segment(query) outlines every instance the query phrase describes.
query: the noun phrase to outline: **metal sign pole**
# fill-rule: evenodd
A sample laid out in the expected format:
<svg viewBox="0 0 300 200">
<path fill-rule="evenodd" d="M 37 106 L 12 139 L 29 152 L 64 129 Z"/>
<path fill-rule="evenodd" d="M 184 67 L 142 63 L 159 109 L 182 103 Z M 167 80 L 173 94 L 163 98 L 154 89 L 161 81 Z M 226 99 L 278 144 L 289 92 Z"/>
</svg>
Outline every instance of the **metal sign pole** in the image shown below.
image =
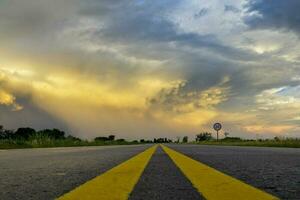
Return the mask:
<svg viewBox="0 0 300 200">
<path fill-rule="evenodd" d="M 218 131 L 217 132 L 217 142 L 219 139 L 219 132 L 222 128 L 222 125 L 219 123 L 215 123 L 213 126 L 214 130 Z"/>
</svg>

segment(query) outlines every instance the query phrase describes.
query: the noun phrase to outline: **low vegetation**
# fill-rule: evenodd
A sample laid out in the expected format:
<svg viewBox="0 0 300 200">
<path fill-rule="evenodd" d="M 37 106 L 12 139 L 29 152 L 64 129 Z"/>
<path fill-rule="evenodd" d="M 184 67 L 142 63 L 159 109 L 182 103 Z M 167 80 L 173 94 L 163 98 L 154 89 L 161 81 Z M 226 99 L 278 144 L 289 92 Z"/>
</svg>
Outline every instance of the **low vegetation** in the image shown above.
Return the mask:
<svg viewBox="0 0 300 200">
<path fill-rule="evenodd" d="M 296 148 L 300 148 L 300 139 L 298 138 L 292 138 L 276 137 L 272 139 L 268 139 L 248 140 L 237 137 L 228 137 L 229 133 L 226 133 L 225 138 L 221 139 L 217 141 L 217 140 L 213 138 L 211 133 L 204 132 L 197 135 L 196 136 L 195 142 L 190 142 L 193 144 L 211 145 L 238 146 L 250 146 L 271 147 L 285 147 Z"/>
<path fill-rule="evenodd" d="M 46 129 L 38 131 L 32 128 L 20 128 L 15 131 L 11 130 L 4 129 L 3 126 L 0 126 L 0 149 L 30 148 L 53 147 L 63 147 L 86 146 L 120 145 L 142 144 L 155 143 L 184 143 L 206 145 L 217 145 L 240 146 L 252 146 L 275 147 L 287 147 L 300 148 L 300 139 L 292 138 L 275 137 L 274 139 L 247 140 L 237 137 L 229 137 L 229 133 L 224 134 L 225 138 L 219 140 L 217 141 L 212 135 L 214 134 L 207 132 L 197 134 L 195 140 L 190 142 L 188 136 L 185 136 L 181 138 L 177 136 L 177 140 L 173 141 L 167 138 L 155 138 L 152 140 L 147 140 L 143 139 L 130 141 L 120 138 L 116 138 L 115 135 L 101 136 L 95 138 L 91 141 L 81 139 L 67 134 L 63 131 L 56 129 Z"/>
<path fill-rule="evenodd" d="M 128 141 L 122 138 L 116 138 L 116 135 L 100 136 L 95 138 L 91 141 L 81 139 L 68 134 L 68 135 L 63 131 L 56 129 L 46 129 L 38 131 L 30 127 L 22 128 L 17 129 L 16 131 L 4 129 L 4 127 L 0 125 L 0 149 L 32 148 L 55 147 L 63 147 L 86 146 L 92 146 L 115 145 L 127 145 L 136 144 L 159 143 L 171 143 L 172 140 L 165 138 L 155 138 L 152 140 L 148 140 L 142 139 L 138 140 Z"/>
<path fill-rule="evenodd" d="M 7 130 L 0 126 L 0 149 L 30 148 L 53 147 L 63 147 L 86 146 L 91 146 L 114 145 L 124 145 L 145 143 L 152 142 L 143 140 L 139 141 L 127 141 L 124 139 L 115 139 L 115 135 L 110 135 L 107 137 L 96 137 L 93 141 L 83 140 L 79 138 L 75 137 L 71 135 L 66 135 L 66 133 L 60 130 L 56 129 L 46 129 L 38 131 L 31 128 L 20 128 L 15 131 L 13 130 Z"/>
</svg>

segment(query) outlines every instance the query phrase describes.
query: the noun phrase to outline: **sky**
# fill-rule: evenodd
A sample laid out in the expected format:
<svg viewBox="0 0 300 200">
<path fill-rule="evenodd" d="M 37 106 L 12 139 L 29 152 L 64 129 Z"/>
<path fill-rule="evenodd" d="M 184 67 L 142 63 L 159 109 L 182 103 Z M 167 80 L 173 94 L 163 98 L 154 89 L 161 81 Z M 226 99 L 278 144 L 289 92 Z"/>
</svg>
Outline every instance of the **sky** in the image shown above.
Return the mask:
<svg viewBox="0 0 300 200">
<path fill-rule="evenodd" d="M 212 132 L 212 125 L 216 122 L 222 123 L 224 131 L 229 132 L 231 136 L 247 138 L 268 138 L 276 136 L 289 137 L 300 137 L 300 0 L 120 0 L 0 0 L 0 124 L 10 129 L 29 126 L 37 129 L 52 128 L 60 128 L 75 136 L 90 139 L 97 136 L 113 134 L 123 138 L 145 138 L 164 137 L 173 138 L 186 135 L 192 138 L 199 132 L 208 131 Z"/>
</svg>

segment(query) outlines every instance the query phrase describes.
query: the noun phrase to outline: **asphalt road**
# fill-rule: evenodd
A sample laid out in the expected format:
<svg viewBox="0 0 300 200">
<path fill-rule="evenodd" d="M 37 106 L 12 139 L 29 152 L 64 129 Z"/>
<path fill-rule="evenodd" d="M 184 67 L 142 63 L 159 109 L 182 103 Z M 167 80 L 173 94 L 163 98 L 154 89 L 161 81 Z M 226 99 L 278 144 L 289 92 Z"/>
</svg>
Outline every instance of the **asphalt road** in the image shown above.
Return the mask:
<svg viewBox="0 0 300 200">
<path fill-rule="evenodd" d="M 170 147 L 194 159 L 210 166 L 218 170 L 234 177 L 247 183 L 270 193 L 282 199 L 296 200 L 300 200 L 300 149 L 286 148 L 254 147 L 213 146 L 187 145 L 167 145 Z"/>
<path fill-rule="evenodd" d="M 203 199 L 187 178 L 183 174 L 167 155 L 163 150 L 159 147 L 156 152 L 153 156 L 140 179 L 133 191 L 129 199 L 130 200 L 151 200 L 155 199 L 164 200 L 172 199 L 173 200 L 196 199 Z"/>
<path fill-rule="evenodd" d="M 141 145 L 139 146 L 119 146 L 97 147 L 54 148 L 14 150 L 0 151 L 0 200 L 41 200 L 54 199 L 106 171 L 148 148 L 148 145 Z"/>
<path fill-rule="evenodd" d="M 6 200 L 19 199 L 26 199 L 41 200 L 54 199 L 72 190 L 76 187 L 116 166 L 150 147 L 149 145 L 137 145 L 131 146 L 87 147 L 68 148 L 36 149 L 14 150 L 0 151 L 0 199 Z M 300 199 L 300 149 L 278 148 L 243 147 L 199 146 L 197 145 L 168 145 L 169 147 L 194 159 L 210 166 L 229 175 L 270 193 L 282 199 L 290 199 L 295 200 Z M 191 183 L 161 148 L 158 148 L 151 159 L 129 197 L 130 200 L 138 200 L 159 199 L 163 200 L 174 199 L 203 199 Z"/>
</svg>

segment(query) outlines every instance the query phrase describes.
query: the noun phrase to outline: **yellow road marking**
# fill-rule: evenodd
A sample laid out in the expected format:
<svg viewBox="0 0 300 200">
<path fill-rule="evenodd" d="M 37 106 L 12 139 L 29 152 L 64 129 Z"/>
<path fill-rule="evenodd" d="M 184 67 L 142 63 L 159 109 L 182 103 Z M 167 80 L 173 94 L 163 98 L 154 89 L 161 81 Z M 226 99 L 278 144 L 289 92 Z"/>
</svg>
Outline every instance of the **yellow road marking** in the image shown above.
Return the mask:
<svg viewBox="0 0 300 200">
<path fill-rule="evenodd" d="M 192 159 L 165 146 L 162 145 L 164 150 L 192 183 L 197 190 L 202 194 L 202 196 L 208 200 L 271 200 L 278 200 L 278 198 L 267 193 L 261 190 L 255 188 L 234 178 L 224 174 L 210 167 Z"/>
<path fill-rule="evenodd" d="M 151 158 L 157 147 L 156 145 L 130 159 L 101 175 L 91 180 L 72 191 L 59 198 L 58 200 L 123 200 L 128 199 L 129 195 L 135 186 L 148 163 Z"/>
</svg>

